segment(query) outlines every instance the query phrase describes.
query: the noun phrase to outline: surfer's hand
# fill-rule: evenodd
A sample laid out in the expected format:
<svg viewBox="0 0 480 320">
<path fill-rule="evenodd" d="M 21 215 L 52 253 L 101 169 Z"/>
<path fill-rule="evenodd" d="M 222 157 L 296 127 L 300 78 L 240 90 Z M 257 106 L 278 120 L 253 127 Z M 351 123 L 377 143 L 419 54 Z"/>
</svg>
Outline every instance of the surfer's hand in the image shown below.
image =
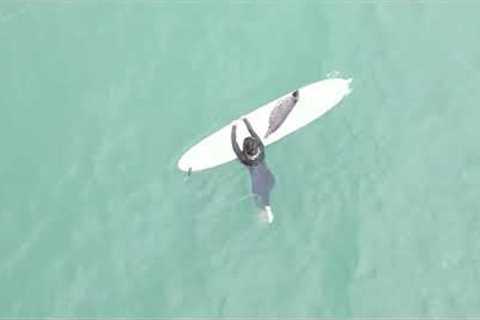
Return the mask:
<svg viewBox="0 0 480 320">
<path fill-rule="evenodd" d="M 253 129 L 248 119 L 246 118 L 244 118 L 242 119 L 250 133 L 250 134 L 254 135 L 252 133 Z"/>
</svg>

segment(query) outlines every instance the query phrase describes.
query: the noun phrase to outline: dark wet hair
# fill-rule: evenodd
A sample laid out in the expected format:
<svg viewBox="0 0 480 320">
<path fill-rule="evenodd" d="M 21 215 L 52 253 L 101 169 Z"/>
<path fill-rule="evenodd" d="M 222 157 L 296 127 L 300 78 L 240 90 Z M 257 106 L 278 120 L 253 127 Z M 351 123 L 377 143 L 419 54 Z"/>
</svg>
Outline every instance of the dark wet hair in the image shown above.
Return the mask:
<svg viewBox="0 0 480 320">
<path fill-rule="evenodd" d="M 248 137 L 244 139 L 243 146 L 243 151 L 247 153 L 249 156 L 253 156 L 258 152 L 259 148 L 259 144 L 257 140 L 251 137 Z"/>
</svg>

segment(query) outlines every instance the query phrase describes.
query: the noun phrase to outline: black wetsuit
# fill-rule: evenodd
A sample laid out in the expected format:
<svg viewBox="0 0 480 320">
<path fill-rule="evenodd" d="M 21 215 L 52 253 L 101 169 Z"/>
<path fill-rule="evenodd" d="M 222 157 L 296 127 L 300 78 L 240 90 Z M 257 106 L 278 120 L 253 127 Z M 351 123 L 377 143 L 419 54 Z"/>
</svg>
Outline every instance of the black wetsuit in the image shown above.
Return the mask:
<svg viewBox="0 0 480 320">
<path fill-rule="evenodd" d="M 253 138 L 258 141 L 259 153 L 254 159 L 250 159 L 240 148 L 236 139 L 236 127 L 232 126 L 231 139 L 233 149 L 238 158 L 249 170 L 251 177 L 252 187 L 252 191 L 256 198 L 256 202 L 259 207 L 263 207 L 270 206 L 270 193 L 274 185 L 275 181 L 274 177 L 265 162 L 265 155 L 264 146 L 259 136 L 255 132 L 246 118 L 244 121 L 251 136 Z"/>
</svg>

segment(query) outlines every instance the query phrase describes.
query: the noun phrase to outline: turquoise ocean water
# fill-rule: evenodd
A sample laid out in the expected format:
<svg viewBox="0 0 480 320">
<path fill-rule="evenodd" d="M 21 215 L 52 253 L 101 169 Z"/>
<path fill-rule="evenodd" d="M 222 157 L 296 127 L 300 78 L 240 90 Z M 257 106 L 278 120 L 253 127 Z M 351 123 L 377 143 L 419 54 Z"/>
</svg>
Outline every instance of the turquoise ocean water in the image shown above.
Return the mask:
<svg viewBox="0 0 480 320">
<path fill-rule="evenodd" d="M 390 2 L 240 1 L 227 3 L 143 1 L 137 2 L 3 2 L 0 9 L 0 317 L 256 317 L 420 317 L 480 315 L 480 89 L 479 5 L 474 2 Z M 271 227 L 259 223 L 250 199 L 248 173 L 236 162 L 187 178 L 176 169 L 176 161 L 187 148 L 236 117 L 295 88 L 332 75 L 353 78 L 353 91 L 337 109 L 313 124 L 267 149 L 267 160 L 278 181 L 271 197 L 276 219 Z"/>
</svg>

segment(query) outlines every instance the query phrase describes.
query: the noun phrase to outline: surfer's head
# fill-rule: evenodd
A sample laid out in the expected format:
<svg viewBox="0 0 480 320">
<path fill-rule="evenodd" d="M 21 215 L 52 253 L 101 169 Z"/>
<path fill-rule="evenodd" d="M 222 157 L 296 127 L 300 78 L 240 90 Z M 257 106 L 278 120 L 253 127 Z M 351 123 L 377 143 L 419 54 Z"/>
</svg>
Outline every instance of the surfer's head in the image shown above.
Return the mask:
<svg viewBox="0 0 480 320">
<path fill-rule="evenodd" d="M 243 150 L 248 157 L 253 157 L 257 155 L 259 151 L 259 142 L 255 139 L 251 137 L 248 137 L 244 139 L 243 146 Z"/>
</svg>

